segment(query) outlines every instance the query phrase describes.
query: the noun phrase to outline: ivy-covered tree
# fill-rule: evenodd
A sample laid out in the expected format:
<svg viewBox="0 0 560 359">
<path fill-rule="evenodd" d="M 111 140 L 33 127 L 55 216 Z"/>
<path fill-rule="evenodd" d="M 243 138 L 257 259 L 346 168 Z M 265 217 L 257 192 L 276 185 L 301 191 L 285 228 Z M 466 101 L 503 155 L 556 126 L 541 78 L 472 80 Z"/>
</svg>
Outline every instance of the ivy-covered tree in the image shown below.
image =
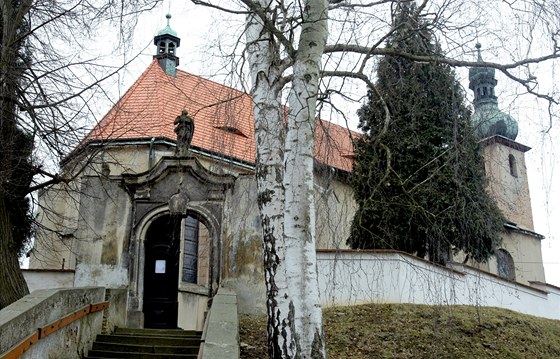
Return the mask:
<svg viewBox="0 0 560 359">
<path fill-rule="evenodd" d="M 29 211 L 29 201 L 27 197 L 33 174 L 31 159 L 33 147 L 33 137 L 24 131 L 19 124 L 18 92 L 24 85 L 25 80 L 24 73 L 31 59 L 31 51 L 24 34 L 30 32 L 30 26 L 27 17 L 23 17 L 16 28 L 9 20 L 17 15 L 17 10 L 27 5 L 24 1 L 13 0 L 3 3 L 0 20 L 0 31 L 2 35 L 0 43 L 0 162 L 0 262 L 2 266 L 0 273 L 0 309 L 28 293 L 28 289 L 22 274 L 19 269 L 18 256 L 22 254 L 31 234 L 31 217 Z"/>
<path fill-rule="evenodd" d="M 53 164 L 61 160 L 80 142 L 87 131 L 89 121 L 95 117 L 95 106 L 91 106 L 92 99 L 101 100 L 100 93 L 105 93 L 105 81 L 125 66 L 106 66 L 106 54 L 89 52 L 92 41 L 107 34 L 106 28 L 119 28 L 109 36 L 120 44 L 113 52 L 127 43 L 121 39 L 128 39 L 140 13 L 153 8 L 159 0 L 142 0 L 131 2 L 108 2 L 105 6 L 87 1 L 21 0 L 3 0 L 0 7 L 0 310 L 28 293 L 28 287 L 19 266 L 18 257 L 25 251 L 27 243 L 32 235 L 33 218 L 30 212 L 32 193 L 58 183 L 67 184 L 76 178 L 84 167 L 82 163 L 60 175 Z M 60 190 L 73 191 L 68 185 Z"/>
<path fill-rule="evenodd" d="M 463 251 L 468 257 L 478 261 L 485 261 L 492 255 L 500 240 L 504 219 L 496 204 L 486 191 L 485 177 L 480 149 L 470 122 L 470 112 L 464 101 L 464 93 L 449 65 L 416 62 L 405 58 L 386 56 L 380 60 L 377 70 L 378 77 L 376 85 L 369 93 L 369 103 L 360 110 L 360 128 L 365 134 L 355 142 L 355 159 L 351 181 L 358 207 L 353 223 L 348 244 L 354 248 L 369 249 L 375 248 L 401 250 L 444 265 L 452 252 Z M 417 55 L 441 56 L 441 50 L 429 27 L 417 18 L 415 7 L 406 1 L 396 10 L 393 22 L 394 31 L 387 41 L 387 47 Z"/>
</svg>

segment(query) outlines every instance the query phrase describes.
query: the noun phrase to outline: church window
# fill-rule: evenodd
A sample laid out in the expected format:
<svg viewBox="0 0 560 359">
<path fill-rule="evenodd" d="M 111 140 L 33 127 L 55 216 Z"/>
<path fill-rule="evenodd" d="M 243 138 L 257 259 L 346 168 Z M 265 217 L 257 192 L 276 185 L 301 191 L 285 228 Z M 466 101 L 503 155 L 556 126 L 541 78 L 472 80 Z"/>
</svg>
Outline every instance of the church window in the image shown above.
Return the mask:
<svg viewBox="0 0 560 359">
<path fill-rule="evenodd" d="M 175 51 L 175 45 L 173 43 L 169 43 L 169 47 L 168 45 L 169 51 L 168 51 L 169 53 L 170 54 L 174 55 Z"/>
<path fill-rule="evenodd" d="M 514 281 L 516 279 L 514 261 L 511 255 L 507 250 L 501 248 L 496 253 L 498 276 Z"/>
<path fill-rule="evenodd" d="M 516 159 L 514 155 L 510 154 L 508 156 L 510 173 L 513 177 L 518 177 L 518 172 Z"/>
<path fill-rule="evenodd" d="M 205 225 L 199 221 L 197 217 L 190 215 L 183 222 L 184 229 L 183 236 L 182 274 L 181 279 L 183 282 L 201 285 L 208 285 L 209 257 L 209 233 Z"/>
<path fill-rule="evenodd" d="M 184 239 L 183 256 L 182 279 L 183 282 L 193 283 L 197 283 L 198 242 L 199 228 L 197 219 L 189 215 L 184 221 Z"/>
<path fill-rule="evenodd" d="M 166 45 L 164 41 L 161 41 L 159 44 L 158 48 L 158 52 L 161 54 L 165 53 Z"/>
</svg>

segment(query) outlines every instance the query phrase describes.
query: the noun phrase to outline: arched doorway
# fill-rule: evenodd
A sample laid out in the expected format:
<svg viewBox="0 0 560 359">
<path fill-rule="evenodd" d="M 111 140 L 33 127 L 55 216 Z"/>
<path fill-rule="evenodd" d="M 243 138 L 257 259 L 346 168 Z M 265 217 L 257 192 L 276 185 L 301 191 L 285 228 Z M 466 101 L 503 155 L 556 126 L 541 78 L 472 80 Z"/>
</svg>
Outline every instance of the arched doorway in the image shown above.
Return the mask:
<svg viewBox="0 0 560 359">
<path fill-rule="evenodd" d="M 189 212 L 186 217 L 175 217 L 165 213 L 154 220 L 149 225 L 145 235 L 144 246 L 143 311 L 145 328 L 175 328 L 179 327 L 188 328 L 201 320 L 198 312 L 193 312 L 192 303 L 199 300 L 206 301 L 210 287 L 211 251 L 211 235 L 204 219 L 194 212 Z"/>
</svg>

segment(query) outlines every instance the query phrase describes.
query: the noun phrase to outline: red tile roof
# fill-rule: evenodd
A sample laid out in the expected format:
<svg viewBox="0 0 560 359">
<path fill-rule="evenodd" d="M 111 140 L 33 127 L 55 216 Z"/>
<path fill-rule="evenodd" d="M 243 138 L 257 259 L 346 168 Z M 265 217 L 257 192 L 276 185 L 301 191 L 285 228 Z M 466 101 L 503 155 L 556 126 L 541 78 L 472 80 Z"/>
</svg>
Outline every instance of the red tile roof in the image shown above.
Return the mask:
<svg viewBox="0 0 560 359">
<path fill-rule="evenodd" d="M 154 60 L 151 64 L 119 101 L 103 118 L 84 140 L 98 140 L 133 139 L 159 137 L 164 137 L 172 140 L 176 139 L 173 122 L 184 108 L 195 121 L 195 131 L 191 146 L 255 164 L 255 145 L 251 97 L 247 94 L 224 85 L 179 70 L 176 77 L 168 76 Z M 315 158 L 320 162 L 345 171 L 351 171 L 353 147 L 350 136 L 357 136 L 354 132 L 329 122 L 321 120 L 317 122 Z"/>
</svg>

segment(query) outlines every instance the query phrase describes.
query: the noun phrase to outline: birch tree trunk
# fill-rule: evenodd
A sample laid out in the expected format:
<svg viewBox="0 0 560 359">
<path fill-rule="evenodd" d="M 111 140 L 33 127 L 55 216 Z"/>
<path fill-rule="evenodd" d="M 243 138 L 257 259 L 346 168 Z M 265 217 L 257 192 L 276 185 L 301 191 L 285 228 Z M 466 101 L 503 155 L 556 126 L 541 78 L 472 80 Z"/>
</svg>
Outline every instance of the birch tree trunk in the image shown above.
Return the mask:
<svg viewBox="0 0 560 359">
<path fill-rule="evenodd" d="M 285 140 L 281 101 L 283 63 L 280 59 L 279 47 L 271 31 L 264 24 L 262 19 L 252 11 L 247 20 L 248 61 L 252 78 L 257 159 L 256 170 L 259 205 L 263 229 L 265 277 L 267 292 L 269 358 L 326 358 L 322 321 L 322 313 L 318 289 L 315 244 L 315 211 L 313 197 L 314 130 L 321 56 L 326 45 L 327 33 L 327 0 L 306 0 L 301 15 L 302 26 L 298 47 L 291 61 L 293 70 L 292 88 L 289 97 L 289 107 Z M 271 1 L 262 0 L 255 2 L 264 10 Z"/>
<path fill-rule="evenodd" d="M 327 18 L 327 0 L 307 0 L 303 9 L 301 32 L 294 64 L 292 86 L 289 98 L 289 108 L 286 145 L 284 186 L 286 195 L 285 228 L 287 280 L 292 291 L 292 302 L 290 307 L 293 313 L 293 320 L 302 358 L 326 358 L 322 323 L 322 313 L 319 295 L 317 277 L 314 190 L 314 133 L 316 121 L 316 106 L 320 73 L 320 62 L 328 35 Z"/>
<path fill-rule="evenodd" d="M 252 90 L 257 159 L 256 163 L 257 195 L 263 231 L 263 240 L 265 279 L 267 294 L 266 304 L 268 319 L 267 331 L 269 354 L 269 358 L 284 358 L 283 353 L 287 353 L 294 343 L 290 330 L 283 329 L 287 326 L 286 317 L 288 310 L 289 296 L 285 274 L 285 251 L 283 234 L 284 228 L 284 189 L 283 185 L 284 171 L 284 152 L 285 136 L 282 116 L 279 54 L 273 38 L 266 30 L 261 19 L 253 13 L 247 17 L 247 51 L 252 83 Z M 267 1 L 260 0 L 258 4 L 265 8 Z"/>
</svg>

